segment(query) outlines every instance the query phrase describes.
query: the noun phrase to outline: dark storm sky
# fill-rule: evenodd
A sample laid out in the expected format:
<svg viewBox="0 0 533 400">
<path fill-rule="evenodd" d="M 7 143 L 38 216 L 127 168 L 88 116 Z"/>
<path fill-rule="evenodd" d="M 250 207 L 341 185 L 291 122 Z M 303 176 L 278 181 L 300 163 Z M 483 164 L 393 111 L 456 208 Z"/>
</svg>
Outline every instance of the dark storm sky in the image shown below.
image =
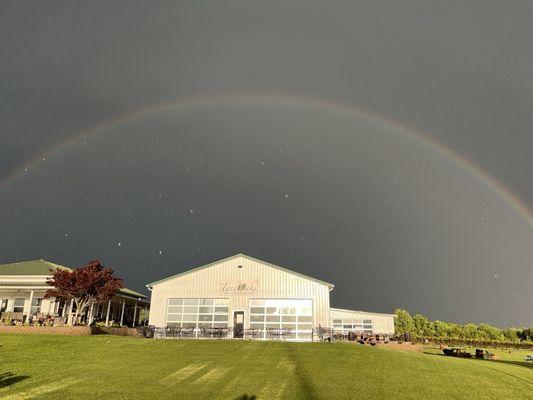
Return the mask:
<svg viewBox="0 0 533 400">
<path fill-rule="evenodd" d="M 390 312 L 400 306 L 439 320 L 487 322 L 503 326 L 533 325 L 533 232 L 530 213 L 512 205 L 512 197 L 533 208 L 533 5 L 526 1 L 444 2 L 424 1 L 312 2 L 1 2 L 0 7 L 0 262 L 38 258 L 75 266 L 97 257 L 124 277 L 128 286 L 141 291 L 146 283 L 238 252 L 242 252 L 337 284 L 331 302 L 340 307 Z M 497 185 L 506 186 L 512 196 L 498 194 Z"/>
</svg>

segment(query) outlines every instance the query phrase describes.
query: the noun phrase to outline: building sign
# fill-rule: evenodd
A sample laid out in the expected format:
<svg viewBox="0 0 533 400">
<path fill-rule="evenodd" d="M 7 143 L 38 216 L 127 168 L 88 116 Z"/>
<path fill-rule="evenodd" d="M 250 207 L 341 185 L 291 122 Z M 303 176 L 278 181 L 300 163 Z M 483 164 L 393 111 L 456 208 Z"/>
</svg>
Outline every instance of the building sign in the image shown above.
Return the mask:
<svg viewBox="0 0 533 400">
<path fill-rule="evenodd" d="M 254 293 L 258 290 L 259 282 L 256 280 L 233 280 L 222 283 L 221 290 L 226 293 Z"/>
</svg>

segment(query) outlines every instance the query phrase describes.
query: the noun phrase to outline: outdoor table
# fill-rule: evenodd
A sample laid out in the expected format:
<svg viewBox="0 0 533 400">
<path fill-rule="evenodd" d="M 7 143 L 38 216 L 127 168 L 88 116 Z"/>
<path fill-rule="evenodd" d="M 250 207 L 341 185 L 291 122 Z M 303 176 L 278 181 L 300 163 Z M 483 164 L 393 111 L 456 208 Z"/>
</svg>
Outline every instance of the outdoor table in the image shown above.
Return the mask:
<svg viewBox="0 0 533 400">
<path fill-rule="evenodd" d="M 224 332 L 224 328 L 212 328 L 210 332 L 213 337 L 221 338 L 223 336 Z"/>
</svg>

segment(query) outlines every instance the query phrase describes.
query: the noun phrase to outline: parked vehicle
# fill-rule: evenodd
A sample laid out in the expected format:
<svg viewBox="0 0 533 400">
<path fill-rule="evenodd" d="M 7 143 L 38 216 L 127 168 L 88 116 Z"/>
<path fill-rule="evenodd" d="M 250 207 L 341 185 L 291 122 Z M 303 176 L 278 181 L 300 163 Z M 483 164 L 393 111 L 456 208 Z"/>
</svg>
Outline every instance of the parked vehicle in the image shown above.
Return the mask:
<svg viewBox="0 0 533 400">
<path fill-rule="evenodd" d="M 443 348 L 443 353 L 447 356 L 457 357 L 464 358 L 472 358 L 472 354 L 468 352 L 462 348 L 458 347 L 449 347 L 444 349 Z"/>
<path fill-rule="evenodd" d="M 495 355 L 487 350 L 481 349 L 476 349 L 475 357 L 478 359 L 484 359 L 491 360 L 495 359 Z"/>
</svg>

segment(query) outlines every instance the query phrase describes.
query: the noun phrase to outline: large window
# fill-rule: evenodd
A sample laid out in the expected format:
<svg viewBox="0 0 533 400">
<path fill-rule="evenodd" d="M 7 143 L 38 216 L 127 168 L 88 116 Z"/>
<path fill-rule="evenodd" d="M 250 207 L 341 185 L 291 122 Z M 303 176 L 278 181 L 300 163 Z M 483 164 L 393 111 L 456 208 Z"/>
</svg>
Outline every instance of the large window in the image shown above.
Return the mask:
<svg viewBox="0 0 533 400">
<path fill-rule="evenodd" d="M 33 298 L 32 301 L 30 311 L 31 314 L 41 313 L 42 298 Z"/>
<path fill-rule="evenodd" d="M 335 332 L 345 334 L 351 332 L 373 334 L 373 324 L 371 319 L 365 320 L 346 318 L 341 319 L 332 319 L 333 324 L 332 325 Z"/>
<path fill-rule="evenodd" d="M 313 325 L 312 300 L 268 299 L 250 299 L 250 328 L 259 330 L 263 332 L 263 337 L 267 338 L 267 332 L 269 328 L 286 328 L 290 329 L 291 334 L 289 338 L 300 340 L 310 340 L 311 338 Z"/>
<path fill-rule="evenodd" d="M 25 298 L 16 298 L 14 301 L 13 313 L 14 312 L 20 313 L 24 312 L 24 310 Z"/>
<path fill-rule="evenodd" d="M 65 310 L 66 302 L 62 301 L 56 301 L 55 305 L 56 309 L 55 313 L 59 316 L 63 316 L 63 314 Z"/>
<path fill-rule="evenodd" d="M 6 299 L 0 299 L 0 313 L 8 311 L 7 310 L 7 304 L 8 300 Z"/>
<path fill-rule="evenodd" d="M 168 299 L 167 310 L 167 325 L 182 327 L 205 328 L 228 328 L 228 299 L 210 299 L 188 298 L 174 298 Z"/>
</svg>

